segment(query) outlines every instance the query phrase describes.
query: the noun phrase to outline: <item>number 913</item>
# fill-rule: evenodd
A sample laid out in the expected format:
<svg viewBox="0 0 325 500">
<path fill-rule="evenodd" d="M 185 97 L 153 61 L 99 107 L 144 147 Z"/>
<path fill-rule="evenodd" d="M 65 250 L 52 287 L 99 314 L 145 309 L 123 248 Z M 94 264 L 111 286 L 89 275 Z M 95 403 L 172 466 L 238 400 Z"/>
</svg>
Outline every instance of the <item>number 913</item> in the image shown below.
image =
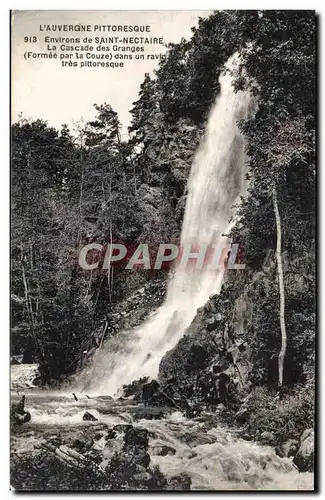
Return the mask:
<svg viewBox="0 0 325 500">
<path fill-rule="evenodd" d="M 37 41 L 37 37 L 35 36 L 25 36 L 24 38 L 24 42 L 27 43 L 36 43 Z"/>
</svg>

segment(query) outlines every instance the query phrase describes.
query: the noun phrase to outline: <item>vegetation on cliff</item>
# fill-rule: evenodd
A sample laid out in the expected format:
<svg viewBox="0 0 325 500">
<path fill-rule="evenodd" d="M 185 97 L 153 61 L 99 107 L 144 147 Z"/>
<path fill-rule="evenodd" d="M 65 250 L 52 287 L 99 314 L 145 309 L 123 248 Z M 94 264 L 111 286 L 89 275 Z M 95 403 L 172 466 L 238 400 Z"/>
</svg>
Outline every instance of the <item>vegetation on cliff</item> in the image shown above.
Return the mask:
<svg viewBox="0 0 325 500">
<path fill-rule="evenodd" d="M 311 11 L 219 11 L 200 21 L 191 38 L 169 46 L 166 59 L 161 61 L 154 75 L 146 75 L 133 108 L 128 140 L 121 141 L 119 118 L 109 104 L 95 105 L 97 117 L 81 127 L 76 137 L 64 126 L 58 131 L 40 120 L 30 122 L 22 119 L 12 127 L 12 352 L 24 354 L 25 361 L 39 361 L 42 383 L 50 383 L 74 372 L 81 366 L 86 352 L 96 349 L 105 336 L 115 334 L 112 319 L 116 306 L 154 277 L 163 281 L 168 277 L 166 271 L 129 272 L 115 265 L 111 271 L 83 271 L 78 264 L 79 249 L 87 243 L 125 242 L 132 246 L 144 241 L 153 243 L 178 241 L 186 199 L 186 184 L 191 164 L 212 104 L 218 93 L 218 76 L 228 58 L 236 51 L 240 53 L 242 65 L 236 77 L 236 88 L 250 87 L 256 96 L 258 107 L 254 117 L 241 125 L 247 143 L 249 190 L 239 209 L 239 220 L 231 237 L 245 249 L 246 271 L 229 271 L 220 296 L 212 298 L 194 321 L 184 338 L 162 361 L 160 378 L 189 399 L 214 405 L 223 402 L 238 410 L 241 400 L 255 387 L 273 389 L 282 384 L 287 398 L 295 396 L 306 383 L 312 396 L 315 355 L 315 14 Z M 245 419 L 247 428 L 265 429 L 265 407 L 271 420 L 273 404 L 261 391 L 257 399 L 261 424 Z M 312 397 L 307 402 L 308 408 L 296 412 L 300 420 L 313 415 Z M 300 424 L 294 424 L 293 438 Z M 220 383 L 220 373 L 228 376 Z"/>
</svg>

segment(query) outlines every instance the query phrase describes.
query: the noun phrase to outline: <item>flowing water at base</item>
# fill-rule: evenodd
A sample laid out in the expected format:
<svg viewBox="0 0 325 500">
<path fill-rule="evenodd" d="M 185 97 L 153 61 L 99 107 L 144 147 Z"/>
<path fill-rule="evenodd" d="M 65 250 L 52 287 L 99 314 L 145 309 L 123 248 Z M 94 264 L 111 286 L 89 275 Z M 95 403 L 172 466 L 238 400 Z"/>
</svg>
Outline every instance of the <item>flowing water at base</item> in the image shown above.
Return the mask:
<svg viewBox="0 0 325 500">
<path fill-rule="evenodd" d="M 212 249 L 228 243 L 227 235 L 234 223 L 234 206 L 246 192 L 246 160 L 244 139 L 238 126 L 238 121 L 247 119 L 255 109 L 249 91 L 235 93 L 233 87 L 233 78 L 229 70 L 235 69 L 239 61 L 236 53 L 226 64 L 226 71 L 222 73 L 219 79 L 221 90 L 211 110 L 205 133 L 194 159 L 189 177 L 187 199 L 181 235 L 181 247 L 193 252 L 199 249 L 203 256 L 205 246 Z M 149 320 L 129 334 L 128 339 L 120 340 L 116 350 L 108 341 L 103 347 L 102 351 L 96 358 L 96 363 L 86 384 L 95 391 L 99 390 L 109 394 L 115 394 L 122 384 L 127 384 L 143 376 L 157 377 L 160 362 L 165 353 L 176 345 L 195 316 L 197 310 L 204 305 L 212 294 L 219 293 L 223 278 L 223 270 L 213 269 L 205 264 L 191 273 L 185 265 L 177 264 L 174 275 L 168 281 L 166 301 Z"/>
<path fill-rule="evenodd" d="M 313 490 L 313 473 L 299 473 L 293 465 L 291 459 L 277 457 L 273 448 L 240 439 L 237 430 L 219 426 L 217 413 L 205 413 L 194 419 L 188 419 L 180 413 L 166 408 L 165 414 L 160 419 L 154 420 L 141 416 L 150 414 L 151 409 L 127 399 L 121 400 L 108 399 L 106 395 L 89 399 L 78 394 L 78 403 L 70 393 L 25 388 L 26 406 L 32 416 L 31 422 L 23 424 L 18 433 L 12 435 L 11 448 L 14 453 L 21 454 L 29 453 L 51 436 L 60 434 L 67 435 L 94 427 L 106 425 L 110 428 L 117 424 L 130 424 L 146 428 L 149 432 L 149 452 L 151 459 L 151 466 L 158 465 L 164 476 L 171 477 L 185 472 L 191 478 L 191 490 Z M 17 387 L 28 370 L 15 365 L 11 370 Z M 157 450 L 166 445 L 176 450 L 174 455 L 160 456 Z M 81 419 L 86 410 L 98 418 L 98 422 L 85 422 Z M 103 449 L 108 442 L 103 438 L 96 442 L 97 449 Z M 13 402 L 19 400 L 17 392 L 13 390 L 12 397 Z"/>
</svg>

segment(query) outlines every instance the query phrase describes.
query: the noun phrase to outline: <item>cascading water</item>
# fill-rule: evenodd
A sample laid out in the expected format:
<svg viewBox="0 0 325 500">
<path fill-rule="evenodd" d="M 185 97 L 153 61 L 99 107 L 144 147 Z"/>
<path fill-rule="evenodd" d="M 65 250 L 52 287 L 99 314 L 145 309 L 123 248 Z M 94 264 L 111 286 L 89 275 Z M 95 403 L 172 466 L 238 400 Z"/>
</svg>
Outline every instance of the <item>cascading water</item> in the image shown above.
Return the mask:
<svg viewBox="0 0 325 500">
<path fill-rule="evenodd" d="M 233 207 L 245 191 L 245 161 L 244 140 L 238 127 L 238 121 L 248 117 L 252 101 L 250 93 L 241 91 L 234 93 L 231 71 L 239 61 L 235 54 L 229 60 L 223 73 L 219 79 L 221 90 L 212 109 L 207 125 L 207 129 L 193 163 L 188 184 L 188 195 L 181 236 L 181 245 L 190 244 L 199 249 L 201 245 L 220 245 L 227 242 L 227 237 L 222 235 L 228 232 L 232 225 Z M 165 353 L 176 345 L 195 316 L 197 309 L 206 303 L 210 295 L 219 292 L 223 277 L 223 270 L 209 269 L 206 265 L 203 269 L 191 271 L 178 267 L 169 282 L 165 302 L 159 310 L 141 326 L 133 331 L 130 339 L 124 349 L 118 348 L 118 352 L 112 352 L 112 346 L 98 356 L 91 377 L 91 388 L 104 392 L 114 394 L 121 386 L 145 375 L 152 377 L 157 376 L 160 361 Z"/>
<path fill-rule="evenodd" d="M 30 423 L 25 423 L 20 432 L 12 436 L 12 450 L 23 457 L 27 454 L 29 463 L 32 455 L 49 440 L 68 443 L 94 437 L 92 449 L 102 457 L 101 467 L 110 466 L 110 460 L 121 453 L 124 441 L 120 430 L 114 439 L 108 434 L 116 424 L 129 424 L 149 430 L 149 453 L 152 466 L 157 466 L 168 479 L 183 473 L 191 478 L 191 490 L 313 490 L 313 473 L 298 473 L 290 459 L 277 456 L 273 448 L 240 439 L 235 430 L 220 427 L 217 410 L 194 419 L 165 408 L 158 421 L 146 415 L 152 410 L 126 398 L 120 400 L 107 397 L 108 393 L 114 394 L 122 385 L 145 375 L 156 377 L 162 356 L 177 343 L 195 316 L 197 309 L 206 303 L 210 295 L 219 292 L 224 272 L 206 268 L 192 272 L 178 267 L 169 282 L 165 303 L 140 327 L 130 333 L 132 339 L 125 343 L 125 337 L 115 339 L 116 350 L 111 343 L 99 352 L 88 381 L 86 395 L 80 386 L 77 391 L 78 399 L 73 398 L 70 383 L 67 391 L 41 391 L 32 385 L 37 365 L 12 365 L 12 381 L 13 397 L 17 403 L 21 397 L 15 391 L 27 391 L 26 400 L 32 419 Z M 187 203 L 180 244 L 191 243 L 196 250 L 201 244 L 214 245 L 227 241 L 225 236 L 233 224 L 233 206 L 245 192 L 245 163 L 244 142 L 237 125 L 238 120 L 248 118 L 252 104 L 249 93 L 233 92 L 231 75 L 226 72 L 220 77 L 221 91 L 211 112 L 205 136 L 193 163 L 189 181 Z M 85 410 L 90 411 L 97 421 L 83 421 Z M 158 450 L 168 445 L 175 452 L 165 455 Z M 236 55 L 226 63 L 230 70 L 236 63 Z M 81 376 L 82 388 L 86 380 Z M 66 445 L 60 448 L 68 450 Z"/>
</svg>

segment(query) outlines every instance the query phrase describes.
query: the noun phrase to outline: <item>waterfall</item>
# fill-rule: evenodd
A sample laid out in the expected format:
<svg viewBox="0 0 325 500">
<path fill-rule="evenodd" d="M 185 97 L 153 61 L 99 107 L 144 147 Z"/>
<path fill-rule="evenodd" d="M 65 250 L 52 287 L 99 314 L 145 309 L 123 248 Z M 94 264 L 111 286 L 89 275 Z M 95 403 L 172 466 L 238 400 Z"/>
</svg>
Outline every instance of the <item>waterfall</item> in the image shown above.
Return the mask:
<svg viewBox="0 0 325 500">
<path fill-rule="evenodd" d="M 233 207 L 245 192 L 245 153 L 244 140 L 238 127 L 238 121 L 248 117 L 251 106 L 251 97 L 249 92 L 240 91 L 235 93 L 233 89 L 231 71 L 238 62 L 238 57 L 234 54 L 227 63 L 226 69 L 219 78 L 221 90 L 212 108 L 205 133 L 193 162 L 188 184 L 188 194 L 181 236 L 181 246 L 190 243 L 197 248 L 201 245 L 219 245 L 228 241 L 226 235 L 234 223 Z M 211 295 L 220 292 L 224 271 L 211 269 L 206 266 L 200 270 L 193 270 L 177 268 L 169 281 L 165 302 L 145 323 L 130 333 L 130 339 L 122 349 L 120 344 L 116 353 L 110 349 L 100 354 L 93 371 L 91 384 L 94 390 L 114 394 L 121 386 L 143 376 L 156 377 L 161 359 L 165 353 L 176 345 L 195 316 L 197 309 L 205 304 Z"/>
</svg>

